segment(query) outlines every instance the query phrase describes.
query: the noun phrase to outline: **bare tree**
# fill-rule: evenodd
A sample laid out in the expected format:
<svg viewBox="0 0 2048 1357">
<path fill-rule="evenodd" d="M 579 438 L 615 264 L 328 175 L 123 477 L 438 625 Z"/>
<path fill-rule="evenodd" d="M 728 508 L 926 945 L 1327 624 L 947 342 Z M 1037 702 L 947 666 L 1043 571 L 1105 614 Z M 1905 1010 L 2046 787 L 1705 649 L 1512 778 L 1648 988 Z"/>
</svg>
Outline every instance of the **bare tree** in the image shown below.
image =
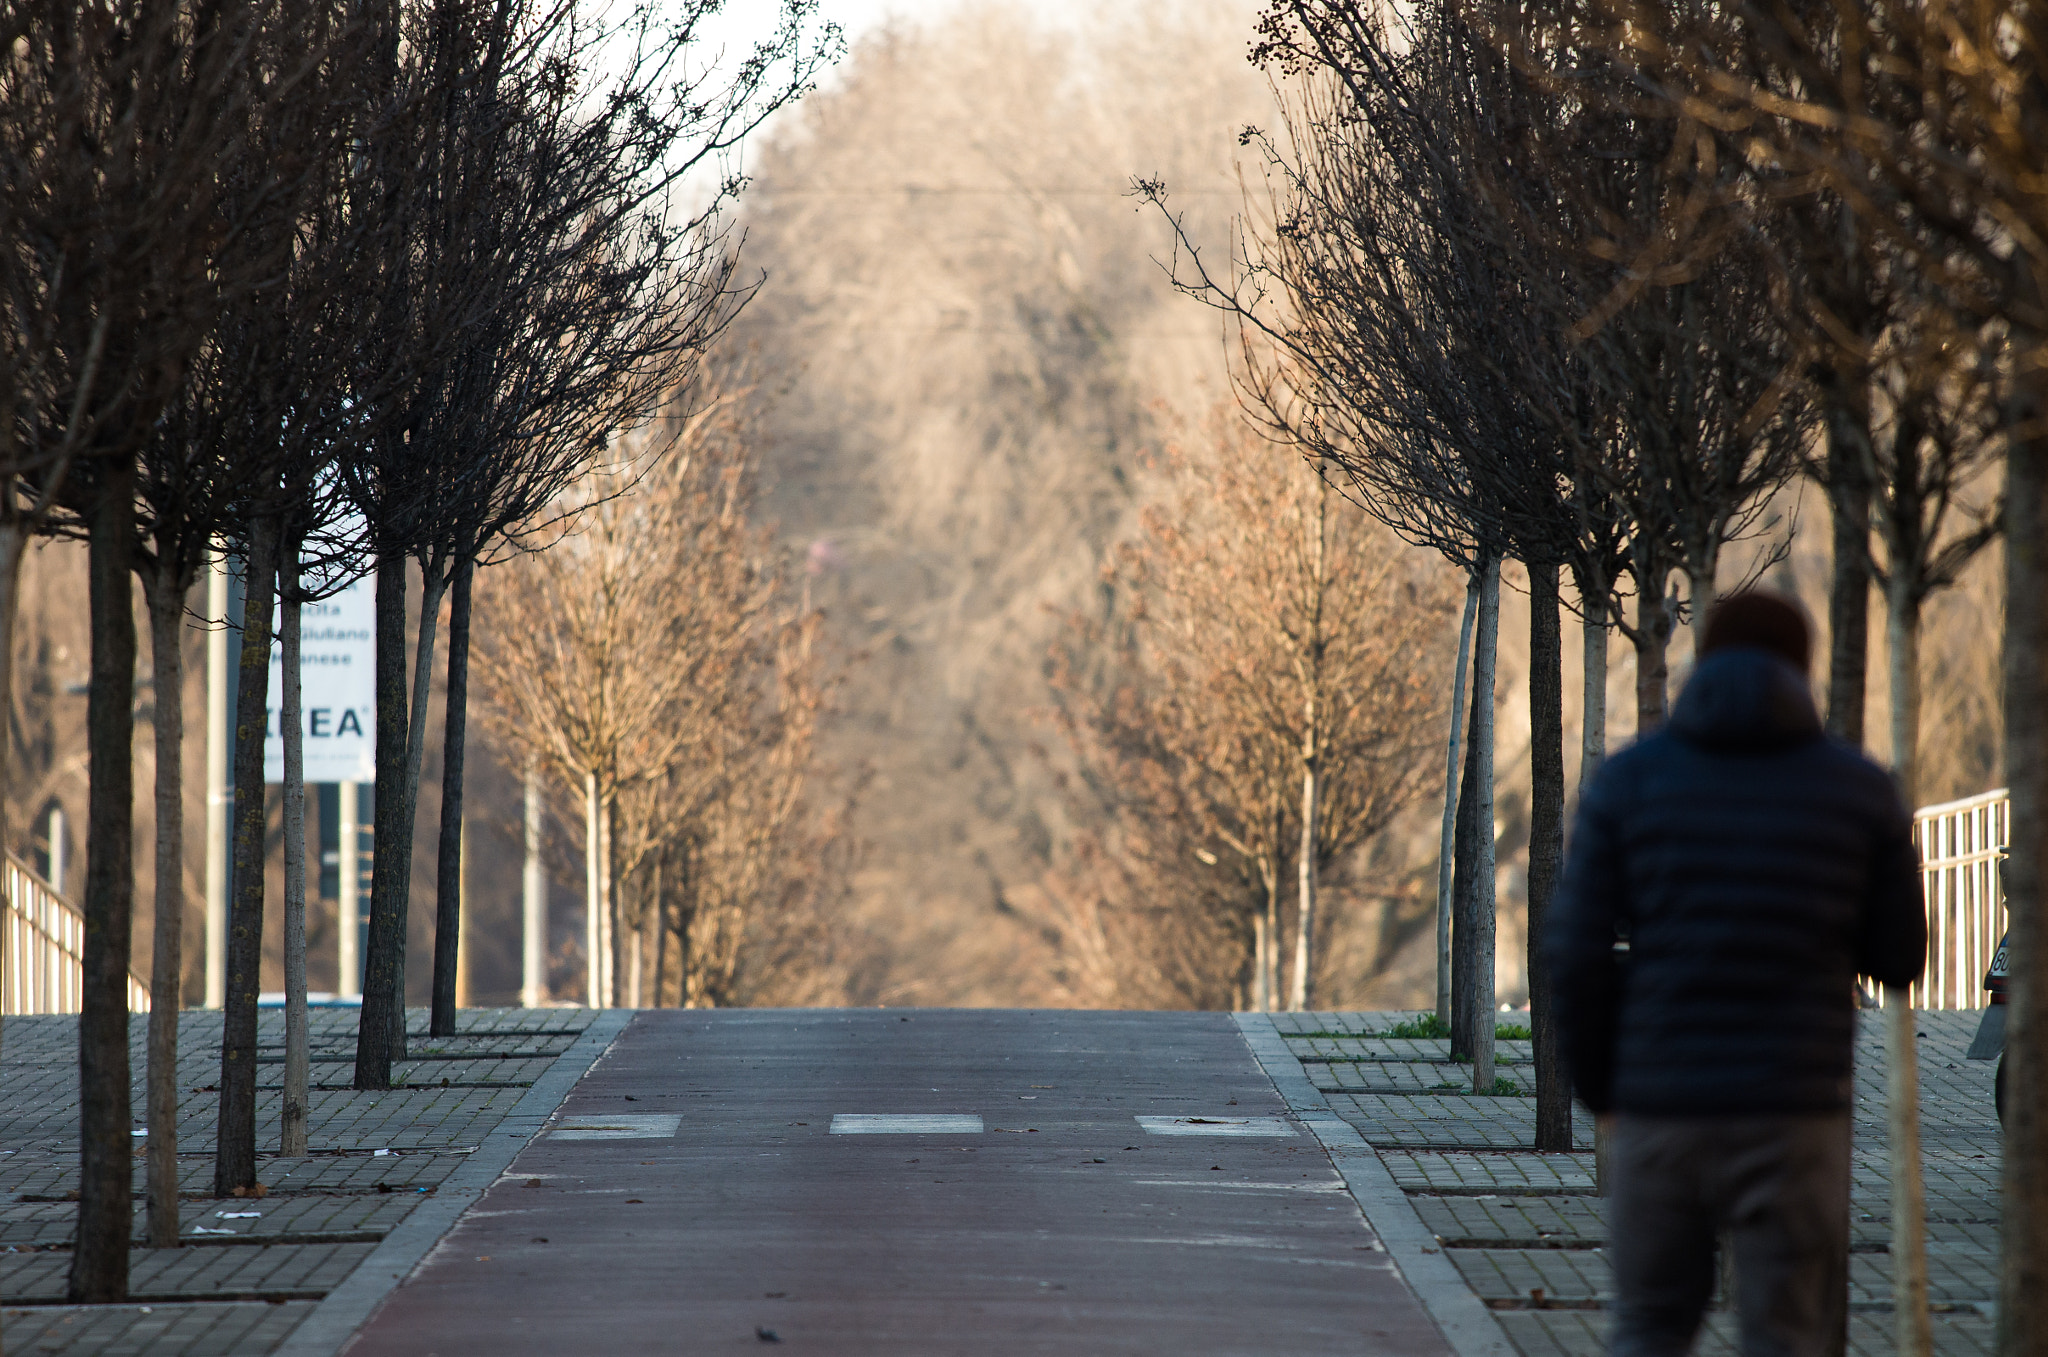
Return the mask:
<svg viewBox="0 0 2048 1357">
<path fill-rule="evenodd" d="M 1501 144 L 1495 125 L 1516 123 L 1513 71 L 1472 47 L 1447 6 L 1403 16 L 1384 6 L 1277 4 L 1263 17 L 1254 58 L 1301 78 L 1299 92 L 1285 103 L 1285 139 L 1253 133 L 1275 182 L 1271 239 L 1247 245 L 1236 280 L 1221 284 L 1182 236 L 1189 289 L 1224 308 L 1282 358 L 1268 363 L 1247 344 L 1241 386 L 1273 430 L 1343 469 L 1348 490 L 1404 536 L 1437 549 L 1467 570 L 1478 622 L 1472 724 L 1463 788 L 1447 783 L 1439 937 L 1448 967 L 1453 1051 L 1473 1055 L 1475 1089 L 1492 1090 L 1493 1005 L 1492 722 L 1499 560 L 1516 554 L 1541 571 L 1599 550 L 1613 522 L 1565 505 L 1559 488 L 1571 481 L 1570 445 L 1546 429 L 1527 393 L 1546 387 L 1582 394 L 1589 386 L 1530 280 L 1501 265 L 1499 213 L 1485 190 L 1486 146 Z M 1562 786 L 1539 788 L 1538 799 L 1562 801 Z M 1538 1026 L 1547 1029 L 1547 1004 L 1538 996 Z M 1564 1102 L 1546 1082 L 1545 1107 Z"/>
<path fill-rule="evenodd" d="M 131 1153 L 128 1143 L 127 983 L 132 895 L 130 765 L 136 639 L 127 576 L 134 562 L 138 452 L 228 303 L 260 284 L 278 262 L 275 242 L 253 227 L 294 185 L 302 160 L 287 141 L 264 144 L 250 133 L 286 102 L 318 103 L 324 20 L 308 22 L 285 6 L 249 2 L 189 11 L 175 6 L 9 6 L 4 17 L 8 70 L 6 173 L 12 218 L 5 293 L 9 312 L 4 430 L 11 458 L 4 514 L 10 529 L 25 529 L 61 503 L 87 536 L 92 559 L 93 681 L 88 713 L 92 750 L 90 856 L 85 904 L 88 921 L 80 1042 L 83 1097 L 80 1227 L 69 1287 L 74 1300 L 116 1300 L 126 1293 Z M 5 568 L 11 580 L 19 559 L 17 540 Z"/>
<path fill-rule="evenodd" d="M 503 568 L 487 595 L 476 665 L 493 740 L 515 763 L 548 773 L 564 799 L 582 798 L 585 829 L 588 1001 L 596 1006 L 657 1000 L 671 991 L 684 1003 L 723 1003 L 737 992 L 748 935 L 806 866 L 781 860 L 803 828 L 815 726 L 827 683 L 813 654 L 816 614 L 790 608 L 779 558 L 749 521 L 752 452 L 734 412 L 745 391 L 699 388 L 696 408 L 682 408 L 625 448 L 621 462 L 588 478 L 548 511 L 560 536 L 543 550 Z"/>
<path fill-rule="evenodd" d="M 693 3 L 658 27 L 647 11 L 619 23 L 597 20 L 573 7 L 438 0 L 418 10 L 412 51 L 437 82 L 420 144 L 389 163 L 401 192 L 416 197 L 415 234 L 393 257 L 393 332 L 427 337 L 443 310 L 469 316 L 469 339 L 446 361 L 423 366 L 403 395 L 405 437 L 369 442 L 351 482 L 378 541 L 381 627 L 396 639 L 402 627 L 404 555 L 423 568 L 422 624 L 407 699 L 401 658 L 381 667 L 379 710 L 405 722 L 405 760 L 380 758 L 379 834 L 408 843 L 425 743 L 425 698 L 442 595 L 453 588 L 433 1030 L 453 1031 L 470 590 L 473 569 L 504 529 L 527 521 L 561 492 L 616 429 L 644 417 L 723 325 L 739 299 L 729 288 L 735 267 L 718 215 L 741 185 L 727 177 L 702 209 L 672 220 L 662 203 L 691 172 L 712 168 L 767 114 L 800 94 L 836 46 L 836 29 L 813 33 L 814 0 L 787 0 L 774 33 L 733 69 L 696 65 L 709 4 Z M 356 1082 L 363 1087 L 386 1087 L 392 1058 L 403 1055 L 403 924 L 409 875 L 395 863 L 373 888 L 371 942 Z M 585 89 L 575 75 L 606 68 L 598 52 L 626 52 L 631 59 Z M 431 319 L 411 309 L 419 294 L 434 299 Z"/>
<path fill-rule="evenodd" d="M 1426 731 L 1442 714 L 1439 671 L 1426 655 L 1451 611 L 1439 585 L 1306 465 L 1245 429 L 1234 410 L 1220 409 L 1165 458 L 1162 501 L 1143 512 L 1143 534 L 1120 549 L 1104 580 L 1130 611 L 1110 624 L 1073 618 L 1075 641 L 1060 650 L 1054 670 L 1061 724 L 1079 760 L 1079 792 L 1114 825 L 1110 840 L 1092 846 L 1075 867 L 1102 867 L 1092 890 L 1068 871 L 1068 931 L 1088 936 L 1073 911 L 1104 919 L 1137 954 L 1111 961 L 1125 976 L 1157 975 L 1180 1002 L 1221 1003 L 1233 985 L 1258 1007 L 1300 1011 L 1312 1003 L 1322 878 L 1380 831 L 1413 797 L 1427 774 Z M 1082 656 L 1103 647 L 1126 649 L 1124 667 L 1091 677 Z M 1282 947 L 1283 902 L 1293 896 L 1293 947 Z"/>
<path fill-rule="evenodd" d="M 1903 795 L 1913 805 L 1920 792 L 1921 634 L 1923 605 L 1934 592 L 1953 585 L 1975 555 L 1997 538 L 2000 506 L 1983 494 L 1988 472 L 2003 452 L 1996 365 L 2000 347 L 1975 330 L 1956 330 L 1951 313 L 1930 307 L 1886 333 L 1875 368 L 1870 470 L 1877 489 L 1874 518 L 1883 554 L 1874 571 L 1886 601 L 1892 761 Z"/>
<path fill-rule="evenodd" d="M 2037 531 L 2044 479 L 2039 420 L 2048 317 L 2040 277 L 2044 258 L 2039 125 L 2047 107 L 2039 66 L 2048 19 L 2038 6 L 1978 8 L 1946 3 L 1817 7 L 1784 0 L 1728 5 L 1647 6 L 1616 0 L 1559 19 L 1597 68 L 1620 68 L 1631 106 L 1670 124 L 1673 161 L 1734 188 L 1657 205 L 1651 238 L 1607 242 L 1633 275 L 1658 266 L 1693 268 L 1700 254 L 1697 213 L 1794 201 L 1772 224 L 1812 280 L 1804 300 L 1823 339 L 1821 385 L 1830 420 L 1829 482 L 1837 514 L 1837 589 L 1830 722 L 1840 731 L 1860 734 L 1863 553 L 1870 493 L 1886 493 L 1881 525 L 1890 552 L 1898 721 L 1917 723 L 1917 657 L 1911 625 L 1920 574 L 1932 561 L 1918 417 L 1969 420 L 1976 379 L 1956 370 L 1953 355 L 1975 348 L 1978 325 L 2000 326 L 2013 342 L 2004 402 L 2008 433 L 2008 768 L 2014 789 L 2015 847 L 2007 878 L 2016 900 L 2039 896 L 2040 727 L 2024 714 L 2039 711 L 2040 564 L 2017 534 Z M 1916 1041 L 1904 996 L 1894 996 L 1889 1031 L 1898 1342 L 1905 1353 L 1929 1350 L 1917 1139 Z M 1925 302 L 1887 285 L 1918 274 L 1941 305 L 1969 320 L 1933 323 L 1931 381 L 1909 374 L 1894 436 L 1904 437 L 1885 483 L 1877 483 L 1876 411 L 1884 351 L 1902 332 L 1928 329 Z M 2000 1346 L 2009 1352 L 2039 1325 L 2039 1284 L 2048 1266 L 2048 1232 L 2009 1232 Z M 2017 1213 L 2048 1201 L 2048 1178 L 2034 1166 L 2037 1137 L 2048 1133 L 2048 1103 L 2036 1101 L 2009 1122 L 2008 1196 Z M 2015 964 L 2034 954 L 2036 909 L 2014 909 Z M 1899 724 L 1893 742 L 1910 790 L 1916 730 Z M 2033 1036 L 2014 1040 L 2016 1069 L 2037 1069 Z M 2039 1010 L 2015 1008 L 2016 1028 L 2038 1033 Z M 1973 533 L 1954 544 L 1966 556 Z"/>
</svg>

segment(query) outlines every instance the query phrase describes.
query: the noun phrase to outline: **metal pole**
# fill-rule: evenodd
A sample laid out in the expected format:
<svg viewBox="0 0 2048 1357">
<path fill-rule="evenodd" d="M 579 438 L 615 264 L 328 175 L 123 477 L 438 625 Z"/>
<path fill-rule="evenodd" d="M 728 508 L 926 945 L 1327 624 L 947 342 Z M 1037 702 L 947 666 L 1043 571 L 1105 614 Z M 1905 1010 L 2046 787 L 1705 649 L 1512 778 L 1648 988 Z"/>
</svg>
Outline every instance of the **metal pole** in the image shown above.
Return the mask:
<svg viewBox="0 0 2048 1357">
<path fill-rule="evenodd" d="M 359 951 L 360 920 L 360 841 L 358 784 L 352 781 L 337 784 L 338 818 L 337 960 L 336 995 L 342 998 L 360 997 L 361 965 Z"/>
<path fill-rule="evenodd" d="M 229 691 L 227 618 L 229 593 L 229 571 L 224 553 L 216 550 L 209 560 L 207 616 L 210 628 L 207 640 L 205 927 L 205 1006 L 221 1010 L 225 1004 L 228 895 L 228 822 L 234 794 L 229 771 Z"/>
<path fill-rule="evenodd" d="M 541 1006 L 547 999 L 545 966 L 547 937 L 547 885 L 542 856 L 542 814 L 541 791 L 537 769 L 529 768 L 525 781 L 525 858 L 523 878 L 521 1006 L 531 1008 Z"/>
<path fill-rule="evenodd" d="M 64 893 L 67 864 L 66 816 L 61 804 L 53 803 L 49 811 L 47 831 L 48 843 L 48 881 L 53 891 L 60 896 Z"/>
</svg>

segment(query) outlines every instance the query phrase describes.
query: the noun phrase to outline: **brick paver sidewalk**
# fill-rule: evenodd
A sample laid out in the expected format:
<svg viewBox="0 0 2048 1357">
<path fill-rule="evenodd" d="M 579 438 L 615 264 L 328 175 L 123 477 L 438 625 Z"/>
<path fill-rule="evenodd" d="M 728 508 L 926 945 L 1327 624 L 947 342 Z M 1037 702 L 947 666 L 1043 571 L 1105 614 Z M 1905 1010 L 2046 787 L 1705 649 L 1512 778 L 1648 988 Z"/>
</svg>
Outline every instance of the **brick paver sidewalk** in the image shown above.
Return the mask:
<svg viewBox="0 0 2048 1357">
<path fill-rule="evenodd" d="M 211 1199 L 221 1015 L 187 1011 L 180 1023 L 180 1167 L 184 1247 L 166 1251 L 141 1248 L 144 1173 L 139 1136 L 134 1180 L 137 1246 L 131 1258 L 131 1303 L 83 1308 L 62 1304 L 74 1231 L 78 1178 L 76 1017 L 6 1018 L 0 1056 L 0 1340 L 13 1355 L 150 1353 L 151 1357 L 236 1357 L 269 1353 L 459 1166 L 597 1016 L 590 1009 L 464 1010 L 455 1039 L 429 1039 L 424 1009 L 410 1013 L 409 1059 L 396 1067 L 391 1092 L 351 1091 L 357 1012 L 352 1009 L 317 1009 L 311 1014 L 312 1100 L 307 1157 L 277 1156 L 283 1064 L 283 1014 L 266 1009 L 259 1018 L 258 1177 L 268 1193 L 260 1199 Z M 144 1017 L 131 1022 L 134 1126 L 143 1129 Z"/>
<path fill-rule="evenodd" d="M 1602 1200 L 1594 1195 L 1590 1121 L 1576 1113 L 1574 1152 L 1542 1154 L 1532 1151 L 1533 1099 L 1474 1096 L 1458 1091 L 1470 1068 L 1449 1062 L 1448 1042 L 1392 1037 L 1389 1030 L 1420 1015 L 1409 1013 L 1273 1014 L 1275 1025 L 1313 1085 L 1374 1150 L 1474 1292 L 1486 1301 L 1523 1357 L 1587 1357 L 1604 1351 L 1604 1308 L 1611 1297 Z M 1992 1344 L 1991 1306 L 1996 1296 L 2001 1144 L 1992 1101 L 1993 1064 L 1962 1058 L 1981 1015 L 1974 1012 L 1924 1012 L 1918 1020 L 1934 1340 L 1938 1354 L 1989 1354 Z M 1851 1353 L 1863 1357 L 1892 1354 L 1884 1050 L 1877 1022 L 1859 1034 L 1852 1197 Z M 1698 1350 L 1703 1355 L 1734 1353 L 1732 1316 L 1718 1302 Z M 1502 1040 L 1503 1077 L 1527 1087 L 1528 1043 Z"/>
</svg>

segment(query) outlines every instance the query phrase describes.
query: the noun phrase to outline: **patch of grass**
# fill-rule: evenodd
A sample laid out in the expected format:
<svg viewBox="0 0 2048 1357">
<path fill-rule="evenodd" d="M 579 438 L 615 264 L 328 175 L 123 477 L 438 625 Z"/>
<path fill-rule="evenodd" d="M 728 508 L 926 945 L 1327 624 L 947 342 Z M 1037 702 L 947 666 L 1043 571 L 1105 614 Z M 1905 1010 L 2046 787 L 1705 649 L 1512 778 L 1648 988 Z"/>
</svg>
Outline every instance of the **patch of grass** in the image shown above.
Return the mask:
<svg viewBox="0 0 2048 1357">
<path fill-rule="evenodd" d="M 1508 1078 L 1497 1076 L 1492 1087 L 1487 1096 L 1504 1097 L 1522 1097 L 1526 1095 L 1522 1087 Z M 1428 1091 L 1445 1093 L 1470 1094 L 1471 1090 L 1468 1083 L 1454 1082 L 1444 1082 L 1430 1087 Z"/>
<path fill-rule="evenodd" d="M 1450 1029 L 1443 1019 L 1433 1012 L 1429 1012 L 1416 1019 L 1402 1021 L 1389 1028 L 1385 1034 L 1390 1037 L 1402 1039 L 1441 1039 L 1450 1036 Z"/>
<path fill-rule="evenodd" d="M 1402 1039 L 1443 1039 L 1450 1036 L 1450 1028 L 1444 1020 L 1433 1012 L 1424 1014 L 1417 1018 L 1396 1023 L 1385 1032 L 1385 1036 Z M 1512 1023 L 1496 1024 L 1495 1040 L 1530 1040 L 1533 1034 L 1529 1027 Z"/>
</svg>

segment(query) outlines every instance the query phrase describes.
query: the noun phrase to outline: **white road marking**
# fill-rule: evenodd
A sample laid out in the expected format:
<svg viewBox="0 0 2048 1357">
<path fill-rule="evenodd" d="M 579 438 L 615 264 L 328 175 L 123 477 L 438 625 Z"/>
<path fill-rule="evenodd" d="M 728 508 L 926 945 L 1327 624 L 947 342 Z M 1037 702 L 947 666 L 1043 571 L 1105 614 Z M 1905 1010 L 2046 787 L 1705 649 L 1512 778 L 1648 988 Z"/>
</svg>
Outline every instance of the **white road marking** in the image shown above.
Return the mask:
<svg viewBox="0 0 2048 1357">
<path fill-rule="evenodd" d="M 617 1115 L 563 1117 L 548 1138 L 555 1140 L 601 1140 L 667 1138 L 675 1136 L 680 1120 L 679 1115 L 641 1114 L 615 1114 Z"/>
<path fill-rule="evenodd" d="M 1283 1118 L 1270 1117 L 1136 1116 L 1135 1120 L 1147 1134 L 1182 1136 L 1289 1137 L 1297 1133 Z"/>
<path fill-rule="evenodd" d="M 1125 1180 L 1130 1186 L 1163 1186 L 1181 1188 L 1190 1187 L 1209 1192 L 1290 1192 L 1347 1195 L 1349 1191 L 1342 1182 L 1226 1182 L 1209 1179 L 1204 1175 L 1177 1179 Z"/>
<path fill-rule="evenodd" d="M 829 1134 L 981 1134 L 984 1129 L 983 1120 L 978 1114 L 842 1114 L 833 1115 Z"/>
</svg>

